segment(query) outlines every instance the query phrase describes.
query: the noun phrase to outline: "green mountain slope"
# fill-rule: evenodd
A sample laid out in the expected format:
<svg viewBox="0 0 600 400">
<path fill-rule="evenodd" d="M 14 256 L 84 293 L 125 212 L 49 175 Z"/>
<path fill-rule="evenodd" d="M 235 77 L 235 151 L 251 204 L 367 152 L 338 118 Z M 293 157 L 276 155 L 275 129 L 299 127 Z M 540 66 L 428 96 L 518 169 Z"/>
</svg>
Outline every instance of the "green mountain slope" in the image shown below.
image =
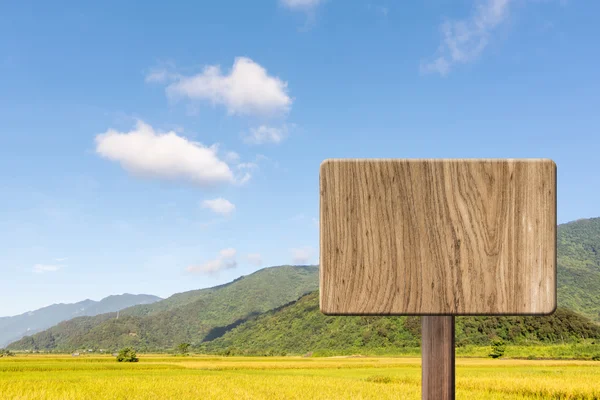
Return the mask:
<svg viewBox="0 0 600 400">
<path fill-rule="evenodd" d="M 116 313 L 105 314 L 95 317 L 82 317 L 63 322 L 47 330 L 12 343 L 7 348 L 15 350 L 31 349 L 69 351 L 82 348 L 103 349 L 114 349 L 127 345 L 135 346 L 139 351 L 158 350 L 172 348 L 182 342 L 198 343 L 216 336 L 251 317 L 275 308 L 298 298 L 304 294 L 317 289 L 318 285 L 318 266 L 284 266 L 264 269 L 221 286 L 177 294 L 159 302 L 151 304 L 132 307 L 121 311 L 118 318 Z"/>
<path fill-rule="evenodd" d="M 115 295 L 109 296 L 99 301 L 87 299 L 80 302 L 68 304 L 55 304 L 19 315 L 7 317 L 0 317 L 0 348 L 25 336 L 33 334 L 49 328 L 60 322 L 81 316 L 93 316 L 105 313 L 121 310 L 125 308 L 140 304 L 150 304 L 162 299 L 156 296 L 143 294 L 135 295 L 126 293 L 121 295 Z"/>
<path fill-rule="evenodd" d="M 564 224 L 558 226 L 557 243 L 558 266 L 557 273 L 558 277 L 557 282 L 558 305 L 578 312 L 600 322 L 600 218 L 593 218 L 580 220 Z"/>
<path fill-rule="evenodd" d="M 226 333 L 221 337 L 199 346 L 197 350 L 212 353 L 247 354 L 263 355 L 268 354 L 302 354 L 312 351 L 324 351 L 349 354 L 367 350 L 398 352 L 404 347 L 416 347 L 420 345 L 420 317 L 396 317 L 326 316 L 319 311 L 318 292 L 313 292 L 292 303 L 252 319 Z M 586 318 L 566 309 L 558 308 L 554 315 L 541 317 L 456 317 L 456 342 L 458 346 L 473 345 L 489 345 L 490 339 L 497 336 L 512 344 L 547 344 L 561 342 L 573 342 L 589 338 L 600 338 L 600 326 Z"/>
<path fill-rule="evenodd" d="M 239 325 L 236 335 L 247 332 L 246 349 L 257 337 L 270 338 L 264 343 L 272 343 L 272 348 L 295 349 L 284 341 L 299 344 L 306 343 L 308 348 L 335 348 L 338 341 L 346 346 L 377 346 L 387 340 L 396 345 L 414 345 L 418 339 L 418 318 L 374 319 L 354 317 L 330 320 L 308 309 L 302 314 L 297 307 L 293 319 L 284 324 L 297 327 L 302 337 L 295 336 L 294 331 L 283 331 L 271 321 L 263 320 L 259 326 L 254 316 L 296 300 L 302 295 L 318 288 L 318 267 L 269 267 L 219 287 L 179 293 L 159 302 L 131 307 L 121 311 L 118 320 L 115 313 L 89 318 L 76 318 L 9 345 L 11 349 L 41 349 L 70 350 L 83 347 L 112 349 L 127 345 L 135 346 L 140 350 L 157 350 L 171 348 L 184 341 L 199 344 L 215 339 L 214 343 L 201 345 L 216 350 L 237 345 L 237 340 L 225 333 Z M 546 319 L 507 319 L 510 323 L 505 325 L 502 318 L 492 317 L 464 319 L 464 325 L 457 323 L 457 341 L 461 340 L 465 343 L 483 343 L 489 335 L 497 334 L 502 337 L 511 332 L 529 332 L 532 336 L 522 335 L 526 341 L 550 341 L 571 336 L 570 331 L 555 327 L 564 323 L 576 326 L 572 330 L 588 336 L 588 321 L 584 322 L 566 308 L 600 322 L 600 217 L 559 225 L 557 234 L 558 250 L 558 311 L 546 321 L 552 321 L 552 327 L 535 325 Z M 358 329 L 361 338 L 347 332 L 346 324 L 369 324 L 377 319 L 379 328 L 396 333 L 391 336 L 370 336 L 374 332 Z M 324 329 L 319 318 L 323 318 L 339 334 L 320 336 L 320 329 Z M 488 332 L 489 326 L 500 331 Z M 508 340 L 520 340 L 518 335 Z M 296 307 L 305 304 L 305 298 Z"/>
</svg>

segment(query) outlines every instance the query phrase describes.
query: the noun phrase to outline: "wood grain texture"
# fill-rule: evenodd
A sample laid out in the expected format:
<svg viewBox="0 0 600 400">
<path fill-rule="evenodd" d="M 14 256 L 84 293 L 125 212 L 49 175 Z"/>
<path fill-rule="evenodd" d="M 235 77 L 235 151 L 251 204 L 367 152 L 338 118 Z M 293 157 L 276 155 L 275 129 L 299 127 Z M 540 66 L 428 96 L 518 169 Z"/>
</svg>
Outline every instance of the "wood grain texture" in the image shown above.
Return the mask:
<svg viewBox="0 0 600 400">
<path fill-rule="evenodd" d="M 455 397 L 455 325 L 454 316 L 422 316 L 422 323 L 422 400 L 453 400 Z"/>
<path fill-rule="evenodd" d="M 556 309 L 556 164 L 549 159 L 333 159 L 322 162 L 320 170 L 320 304 L 322 313 L 336 315 L 546 315 Z"/>
</svg>

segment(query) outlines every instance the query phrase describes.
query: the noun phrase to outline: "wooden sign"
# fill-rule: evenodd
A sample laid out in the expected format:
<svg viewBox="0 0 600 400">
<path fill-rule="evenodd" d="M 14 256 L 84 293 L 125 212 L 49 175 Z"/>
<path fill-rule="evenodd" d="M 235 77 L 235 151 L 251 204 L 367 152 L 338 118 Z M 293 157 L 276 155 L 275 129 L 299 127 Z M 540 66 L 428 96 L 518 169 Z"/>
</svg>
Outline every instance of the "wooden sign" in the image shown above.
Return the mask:
<svg viewBox="0 0 600 400">
<path fill-rule="evenodd" d="M 325 314 L 391 314 L 420 315 L 443 314 L 449 315 L 486 314 L 549 314 L 556 308 L 556 166 L 551 160 L 328 160 L 321 165 L 321 189 L 320 206 L 321 308 Z"/>
<path fill-rule="evenodd" d="M 448 318 L 423 320 L 424 369 L 426 349 L 431 350 L 438 336 L 447 356 L 450 347 L 452 355 L 443 368 L 454 368 L 453 339 L 453 315 L 548 315 L 556 309 L 556 164 L 549 159 L 329 159 L 320 165 L 320 305 L 322 313 L 330 315 L 429 315 L 452 316 Z M 450 323 L 453 342 L 448 347 Z M 431 399 L 443 392 L 431 392 Z"/>
</svg>

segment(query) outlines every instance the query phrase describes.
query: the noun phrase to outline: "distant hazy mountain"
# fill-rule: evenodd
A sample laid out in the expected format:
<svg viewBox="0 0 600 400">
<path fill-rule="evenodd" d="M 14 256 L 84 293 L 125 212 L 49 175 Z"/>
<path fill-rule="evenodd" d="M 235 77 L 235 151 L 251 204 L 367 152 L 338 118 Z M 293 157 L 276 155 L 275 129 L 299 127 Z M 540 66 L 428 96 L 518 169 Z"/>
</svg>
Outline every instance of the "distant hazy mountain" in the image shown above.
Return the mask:
<svg viewBox="0 0 600 400">
<path fill-rule="evenodd" d="M 31 336 L 27 336 L 9 345 L 9 349 L 32 349 L 70 351 L 83 348 L 117 349 L 123 346 L 133 346 L 140 351 L 170 349 L 182 342 L 200 343 L 221 335 L 226 331 L 252 317 L 288 303 L 318 288 L 318 266 L 282 266 L 265 268 L 247 276 L 241 277 L 229 283 L 215 287 L 176 294 L 164 300 L 146 305 L 137 305 L 121 311 L 117 320 L 116 313 L 101 314 L 94 317 L 79 317 L 61 323 L 49 329 Z"/>
<path fill-rule="evenodd" d="M 68 304 L 55 304 L 42 308 L 15 316 L 5 317 L 0 317 L 0 348 L 25 336 L 39 332 L 66 320 L 81 316 L 94 316 L 100 314 L 121 310 L 134 305 L 143 304 L 150 304 L 162 299 L 156 296 L 141 294 L 139 295 L 127 294 L 122 295 L 111 295 L 99 301 L 95 301 L 87 299 L 78 303 Z"/>
</svg>

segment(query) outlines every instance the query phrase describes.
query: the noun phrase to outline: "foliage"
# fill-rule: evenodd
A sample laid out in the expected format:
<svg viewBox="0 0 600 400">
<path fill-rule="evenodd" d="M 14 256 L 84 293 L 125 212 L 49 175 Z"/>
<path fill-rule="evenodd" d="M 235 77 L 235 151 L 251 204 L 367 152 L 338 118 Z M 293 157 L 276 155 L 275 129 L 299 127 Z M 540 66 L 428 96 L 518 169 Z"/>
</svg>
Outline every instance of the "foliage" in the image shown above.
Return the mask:
<svg viewBox="0 0 600 400">
<path fill-rule="evenodd" d="M 188 353 L 190 345 L 192 344 L 188 343 L 180 343 L 177 347 L 177 349 L 180 354 L 184 354 L 184 355 Z"/>
<path fill-rule="evenodd" d="M 287 305 L 252 319 L 210 342 L 198 346 L 198 351 L 226 355 L 280 355 L 287 354 L 302 355 L 312 351 L 315 355 L 328 356 L 342 354 L 399 354 L 411 352 L 420 345 L 420 317 L 326 316 L 320 312 L 318 291 L 315 291 Z M 509 317 L 457 317 L 455 326 L 456 344 L 459 348 L 467 346 L 489 346 L 494 338 L 500 338 L 508 344 L 527 345 L 544 344 L 577 343 L 590 339 L 600 338 L 600 326 L 586 318 L 566 309 L 559 308 L 553 315 L 538 317 L 529 316 Z"/>
<path fill-rule="evenodd" d="M 0 357 L 8 357 L 15 356 L 15 353 L 11 352 L 10 350 L 4 349 L 0 349 Z"/>
<path fill-rule="evenodd" d="M 500 338 L 494 338 L 491 343 L 491 351 L 489 355 L 489 357 L 494 358 L 499 358 L 503 356 L 505 352 L 506 349 L 504 341 Z"/>
<path fill-rule="evenodd" d="M 143 352 L 172 349 L 182 342 L 194 344 L 216 337 L 254 316 L 295 300 L 305 293 L 315 290 L 318 286 L 318 266 L 284 266 L 263 269 L 224 285 L 177 294 L 156 303 L 135 306 L 121 311 L 118 320 L 115 313 L 102 314 L 94 317 L 82 317 L 63 322 L 47 330 L 12 343 L 8 347 L 15 350 L 55 350 L 68 352 L 80 348 L 106 349 L 112 351 L 125 346 L 132 346 Z"/>
<path fill-rule="evenodd" d="M 117 362 L 138 362 L 139 360 L 136 353 L 134 349 L 130 347 L 127 347 L 120 350 L 116 358 Z"/>
<path fill-rule="evenodd" d="M 558 302 L 560 306 L 565 307 L 580 313 L 596 321 L 600 321 L 600 218 L 592 218 L 572 222 L 558 226 L 557 239 L 557 258 L 558 262 L 557 275 L 557 284 Z"/>
</svg>

